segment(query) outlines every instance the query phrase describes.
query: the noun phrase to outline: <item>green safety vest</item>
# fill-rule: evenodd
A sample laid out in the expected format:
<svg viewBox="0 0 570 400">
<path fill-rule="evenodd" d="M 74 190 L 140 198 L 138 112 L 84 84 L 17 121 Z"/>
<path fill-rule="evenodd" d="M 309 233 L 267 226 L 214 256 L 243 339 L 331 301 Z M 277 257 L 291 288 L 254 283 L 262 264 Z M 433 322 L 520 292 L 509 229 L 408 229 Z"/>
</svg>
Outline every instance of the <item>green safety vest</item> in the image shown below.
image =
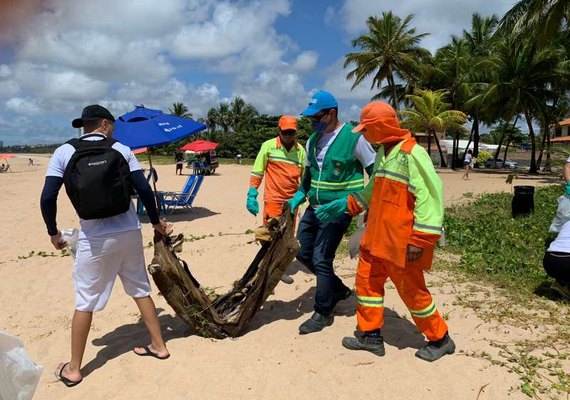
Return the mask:
<svg viewBox="0 0 570 400">
<path fill-rule="evenodd" d="M 345 124 L 336 137 L 330 145 L 326 153 L 322 165 L 320 169 L 317 162 L 315 149 L 319 134 L 313 133 L 309 139 L 309 156 L 311 179 L 311 188 L 308 194 L 310 204 L 313 205 L 325 204 L 337 199 L 347 196 L 364 188 L 364 182 L 363 167 L 359 161 L 355 159 L 353 153 L 359 138 L 360 134 L 352 133 L 353 126 L 349 124 Z"/>
</svg>

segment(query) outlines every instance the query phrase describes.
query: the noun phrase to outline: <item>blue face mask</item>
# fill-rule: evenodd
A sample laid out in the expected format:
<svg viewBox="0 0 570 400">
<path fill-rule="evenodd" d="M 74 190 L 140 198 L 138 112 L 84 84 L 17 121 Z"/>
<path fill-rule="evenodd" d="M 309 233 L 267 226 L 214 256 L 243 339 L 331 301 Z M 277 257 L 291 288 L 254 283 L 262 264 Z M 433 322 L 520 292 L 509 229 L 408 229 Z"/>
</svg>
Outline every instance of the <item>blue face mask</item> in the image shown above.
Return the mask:
<svg viewBox="0 0 570 400">
<path fill-rule="evenodd" d="M 318 121 L 312 121 L 311 124 L 313 130 L 317 133 L 319 133 L 319 134 L 324 132 L 328 125 L 326 122 L 322 121 L 316 122 Z"/>
</svg>

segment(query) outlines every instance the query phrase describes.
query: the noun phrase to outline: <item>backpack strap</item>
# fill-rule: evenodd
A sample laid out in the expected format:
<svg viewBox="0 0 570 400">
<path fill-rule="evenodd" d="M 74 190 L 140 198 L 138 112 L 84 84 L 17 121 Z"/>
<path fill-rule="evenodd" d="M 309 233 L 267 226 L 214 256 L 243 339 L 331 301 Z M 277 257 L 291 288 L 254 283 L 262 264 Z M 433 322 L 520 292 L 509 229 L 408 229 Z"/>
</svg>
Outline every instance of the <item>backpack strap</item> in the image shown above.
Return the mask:
<svg viewBox="0 0 570 400">
<path fill-rule="evenodd" d="M 71 145 L 77 150 L 87 147 L 112 147 L 117 141 L 116 139 L 107 137 L 101 134 L 97 133 L 87 134 L 82 136 L 78 138 L 74 138 L 67 141 L 66 143 Z M 84 140 L 91 137 L 100 137 L 102 140 Z"/>
<path fill-rule="evenodd" d="M 413 148 L 417 143 L 415 139 L 416 138 L 411 137 L 413 138 L 406 139 L 402 145 L 400 149 L 402 151 L 408 154 L 411 154 Z"/>
</svg>

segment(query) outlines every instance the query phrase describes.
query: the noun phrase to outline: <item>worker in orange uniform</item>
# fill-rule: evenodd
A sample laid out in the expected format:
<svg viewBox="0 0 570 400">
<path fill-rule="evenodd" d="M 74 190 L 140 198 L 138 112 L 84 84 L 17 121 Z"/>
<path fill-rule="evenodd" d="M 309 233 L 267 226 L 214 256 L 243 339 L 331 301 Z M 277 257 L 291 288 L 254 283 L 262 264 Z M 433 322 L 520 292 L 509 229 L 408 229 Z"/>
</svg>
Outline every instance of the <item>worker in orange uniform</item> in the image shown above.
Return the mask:
<svg viewBox="0 0 570 400">
<path fill-rule="evenodd" d="M 435 244 L 440 237 L 443 219 L 443 209 L 442 184 L 426 151 L 418 145 L 408 130 L 401 129 L 394 109 L 386 102 L 371 102 L 361 110 L 361 123 L 352 131 L 362 133 L 366 140 L 380 145 L 375 162 L 374 175 L 364 190 L 322 206 L 314 212 L 321 221 L 326 221 L 346 212 L 353 216 L 368 209 L 367 227 L 360 244 L 360 254 L 356 280 L 358 329 L 353 337 L 345 337 L 342 342 L 343 346 L 352 350 L 365 350 L 382 357 L 385 351 L 381 329 L 383 325 L 384 284 L 387 278 L 391 279 L 411 314 L 415 323 L 430 342 L 416 352 L 416 356 L 427 361 L 434 361 L 455 351 L 455 345 L 448 333 L 448 326 L 439 313 L 425 283 L 423 271 L 431 268 Z"/>
<path fill-rule="evenodd" d="M 263 143 L 255 161 L 250 178 L 250 183 L 247 197 L 246 208 L 251 214 L 256 215 L 260 212 L 257 199 L 259 187 L 265 175 L 263 219 L 264 226 L 270 218 L 281 216 L 283 203 L 294 196 L 298 189 L 304 172 L 305 150 L 296 140 L 297 124 L 296 117 L 289 115 L 283 115 L 278 122 L 279 135 Z M 284 275 L 281 280 L 286 283 L 293 283 L 293 279 L 289 275 Z"/>
</svg>

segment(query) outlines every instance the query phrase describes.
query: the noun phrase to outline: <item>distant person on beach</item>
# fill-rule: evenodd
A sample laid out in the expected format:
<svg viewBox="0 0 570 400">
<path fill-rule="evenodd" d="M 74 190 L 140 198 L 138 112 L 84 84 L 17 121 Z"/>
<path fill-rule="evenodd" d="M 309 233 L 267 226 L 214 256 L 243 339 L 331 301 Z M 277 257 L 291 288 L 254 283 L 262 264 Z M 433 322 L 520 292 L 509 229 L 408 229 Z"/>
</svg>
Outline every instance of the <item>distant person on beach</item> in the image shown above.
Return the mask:
<svg viewBox="0 0 570 400">
<path fill-rule="evenodd" d="M 72 121 L 73 128 L 84 128 L 84 136 L 69 141 L 56 149 L 49 164 L 40 201 L 42 215 L 53 246 L 59 250 L 67 246 L 57 225 L 56 218 L 58 192 L 64 183 L 69 197 L 80 218 L 80 230 L 75 261 L 73 267 L 76 302 L 71 328 L 71 360 L 58 365 L 55 373 L 57 378 L 70 388 L 82 382 L 81 366 L 94 311 L 100 311 L 105 307 L 118 274 L 125 290 L 135 301 L 150 335 L 151 344 L 133 349 L 137 355 L 166 359 L 169 354 L 163 339 L 155 306 L 150 296 L 150 285 L 146 272 L 140 223 L 130 198 L 132 187 L 137 192 L 147 211 L 154 230 L 165 236 L 171 231 L 171 227 L 159 218 L 153 194 L 137 160 L 128 147 L 112 139 L 115 119 L 107 109 L 98 105 L 91 105 L 84 108 L 81 117 Z"/>
<path fill-rule="evenodd" d="M 34 160 L 31 158 L 29 158 L 29 161 L 28 166 L 34 166 Z"/>
<path fill-rule="evenodd" d="M 264 194 L 264 204 L 262 214 L 262 221 L 265 226 L 270 218 L 279 217 L 282 213 L 283 204 L 294 196 L 299 187 L 305 167 L 305 149 L 296 141 L 297 121 L 295 117 L 290 115 L 285 115 L 280 117 L 278 124 L 278 136 L 263 143 L 256 157 L 250 177 L 249 188 L 247 193 L 246 208 L 255 217 L 259 212 L 259 205 L 257 199 L 258 191 L 263 179 L 265 179 Z M 289 284 L 293 283 L 293 278 L 288 275 L 283 275 L 282 281 Z"/>
<path fill-rule="evenodd" d="M 177 151 L 175 155 L 176 170 L 175 173 L 177 175 L 182 175 L 184 162 L 184 156 L 182 152 L 181 151 Z"/>
<path fill-rule="evenodd" d="M 555 283 L 550 287 L 565 299 L 570 301 L 570 184 L 566 183 L 565 195 L 559 197 L 557 212 L 549 229 L 550 233 L 557 233 L 556 239 L 551 242 L 545 253 L 543 260 L 543 266 L 547 274 L 551 277 L 555 279 Z"/>
<path fill-rule="evenodd" d="M 443 189 L 441 181 L 426 150 L 417 144 L 409 131 L 401 128 L 395 110 L 386 102 L 375 101 L 368 104 L 361 110 L 361 122 L 353 131 L 362 134 L 368 142 L 380 145 L 374 166 L 375 174 L 365 189 L 319 207 L 315 212 L 317 218 L 324 223 L 345 214 L 354 216 L 368 209 L 366 230 L 361 240 L 359 261 L 356 275 L 357 315 L 358 328 L 353 337 L 346 337 L 341 341 L 344 347 L 351 350 L 365 350 L 382 357 L 385 353 L 384 343 L 381 329 L 384 324 L 384 286 L 388 277 L 396 288 L 418 328 L 428 338 L 428 343 L 415 353 L 418 358 L 428 361 L 434 361 L 455 351 L 455 345 L 448 333 L 448 326 L 438 311 L 425 282 L 424 271 L 431 268 L 435 245 L 440 237 L 443 220 Z"/>
<path fill-rule="evenodd" d="M 465 158 L 463 163 L 465 172 L 464 172 L 463 177 L 464 181 L 469 179 L 469 174 L 471 167 L 472 169 L 473 157 L 473 153 L 471 149 L 468 149 L 466 155 L 465 153 Z"/>
<path fill-rule="evenodd" d="M 317 219 L 315 213 L 320 207 L 364 188 L 364 170 L 371 177 L 374 164 L 375 153 L 370 144 L 359 134 L 352 134 L 353 126 L 339 121 L 338 104 L 331 92 L 318 91 L 311 98 L 307 108 L 300 113 L 309 118 L 314 132 L 306 143 L 305 171 L 300 188 L 289 202 L 292 213 L 308 199 L 309 205 L 299 223 L 297 237 L 301 246 L 295 258 L 316 275 L 316 289 L 313 315 L 299 326 L 299 334 L 308 334 L 320 331 L 334 322 L 333 310 L 338 302 L 348 299 L 353 293 L 335 273 L 333 265 L 337 249 L 352 220 L 349 214 L 343 212 L 325 224 Z"/>
<path fill-rule="evenodd" d="M 0 167 L 0 172 L 5 172 L 6 170 L 5 164 L 3 162 Z"/>
</svg>

